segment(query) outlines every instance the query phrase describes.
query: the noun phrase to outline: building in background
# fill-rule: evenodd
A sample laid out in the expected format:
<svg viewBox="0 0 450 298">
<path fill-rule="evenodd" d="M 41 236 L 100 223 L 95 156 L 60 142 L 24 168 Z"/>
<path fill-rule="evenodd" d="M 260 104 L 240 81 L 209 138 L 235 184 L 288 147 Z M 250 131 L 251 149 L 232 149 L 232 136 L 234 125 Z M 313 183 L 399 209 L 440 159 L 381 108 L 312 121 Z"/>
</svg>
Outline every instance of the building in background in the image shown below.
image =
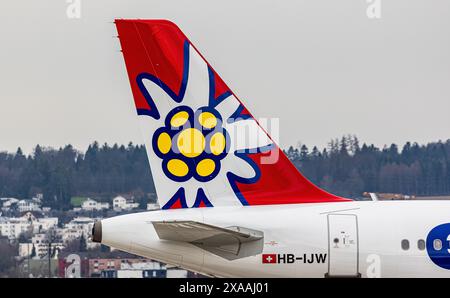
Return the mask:
<svg viewBox="0 0 450 298">
<path fill-rule="evenodd" d="M 56 228 L 58 223 L 58 217 L 46 217 L 38 218 L 30 212 L 28 212 L 21 217 L 11 217 L 13 218 L 0 217 L 0 235 L 7 237 L 11 240 L 19 239 L 20 234 L 25 233 L 31 233 L 29 234 L 39 233 L 47 231 L 52 228 Z"/>
<path fill-rule="evenodd" d="M 109 203 L 105 202 L 98 202 L 95 200 L 88 198 L 87 200 L 83 201 L 83 203 L 81 205 L 81 209 L 87 211 L 100 210 L 104 210 L 109 209 Z"/>
<path fill-rule="evenodd" d="M 45 241 L 38 243 L 19 243 L 18 251 L 19 250 L 18 254 L 20 257 L 27 258 L 29 257 L 35 259 L 44 259 L 42 258 L 48 259 L 48 255 L 49 247 L 48 243 Z M 58 253 L 64 248 L 64 244 L 59 242 L 51 243 L 50 254 L 51 258 L 58 258 Z"/>
<path fill-rule="evenodd" d="M 187 278 L 188 276 L 188 271 L 184 270 L 185 269 L 175 268 L 167 268 L 166 274 L 166 278 Z"/>
<path fill-rule="evenodd" d="M 165 266 L 158 262 L 154 261 L 144 260 L 140 262 L 134 262 L 130 263 L 126 262 L 122 262 L 120 268 L 117 272 L 117 278 L 162 278 L 166 277 L 167 270 Z"/>
<path fill-rule="evenodd" d="M 90 233 L 93 225 L 96 219 L 88 217 L 76 217 L 68 223 L 64 225 L 64 228 L 60 232 L 63 243 L 67 244 L 69 242 L 74 240 L 79 239 L 83 236 L 86 240 Z M 87 241 L 87 249 L 94 248 L 100 245 L 91 241 Z"/>
<path fill-rule="evenodd" d="M 40 202 L 35 200 L 19 200 L 21 201 L 17 202 L 17 208 L 19 212 L 24 212 L 41 211 L 40 204 Z"/>
<path fill-rule="evenodd" d="M 113 209 L 116 211 L 127 210 L 131 210 L 137 208 L 138 208 L 139 204 L 134 202 L 135 201 L 131 199 L 127 199 L 122 196 L 118 196 L 113 199 Z"/>
<path fill-rule="evenodd" d="M 159 210 L 160 208 L 159 204 L 157 203 L 148 203 L 147 205 L 147 209 L 148 211 Z"/>
<path fill-rule="evenodd" d="M 2 211 L 8 211 L 12 209 L 19 201 L 19 199 L 13 198 L 0 198 L 0 202 Z"/>
<path fill-rule="evenodd" d="M 159 262 L 141 258 L 109 259 L 89 259 L 89 276 L 92 277 L 117 278 L 157 278 L 166 277 L 166 266 Z"/>
</svg>

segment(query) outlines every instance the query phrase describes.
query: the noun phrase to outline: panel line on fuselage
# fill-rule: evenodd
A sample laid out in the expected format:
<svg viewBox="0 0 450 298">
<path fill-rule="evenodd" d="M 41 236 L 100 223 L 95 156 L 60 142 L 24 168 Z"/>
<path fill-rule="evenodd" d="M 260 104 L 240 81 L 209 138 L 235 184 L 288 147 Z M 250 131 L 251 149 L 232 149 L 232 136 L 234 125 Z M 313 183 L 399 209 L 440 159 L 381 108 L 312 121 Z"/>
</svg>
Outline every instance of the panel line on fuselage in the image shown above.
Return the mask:
<svg viewBox="0 0 450 298">
<path fill-rule="evenodd" d="M 360 208 L 359 206 L 358 208 L 342 209 L 330 211 L 325 211 L 327 212 L 318 213 L 321 215 L 329 214 L 339 212 L 351 211 L 355 210 L 359 210 Z"/>
</svg>

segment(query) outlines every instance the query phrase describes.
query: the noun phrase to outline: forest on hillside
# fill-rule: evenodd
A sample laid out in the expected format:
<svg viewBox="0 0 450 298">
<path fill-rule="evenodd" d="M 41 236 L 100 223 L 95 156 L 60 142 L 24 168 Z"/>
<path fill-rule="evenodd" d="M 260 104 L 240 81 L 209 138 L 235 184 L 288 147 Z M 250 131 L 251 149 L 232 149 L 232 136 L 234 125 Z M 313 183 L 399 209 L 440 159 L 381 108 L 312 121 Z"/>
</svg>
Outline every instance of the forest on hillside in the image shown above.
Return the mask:
<svg viewBox="0 0 450 298">
<path fill-rule="evenodd" d="M 23 154 L 20 148 L 14 153 L 0 152 L 0 197 L 29 198 L 38 193 L 42 193 L 44 197 L 44 206 L 49 206 L 62 211 L 71 207 L 70 201 L 73 196 L 90 196 L 97 199 L 106 200 L 117 194 L 131 194 L 139 199 L 155 192 L 154 186 L 144 146 L 131 144 L 126 145 L 100 145 L 95 141 L 85 152 L 81 152 L 69 145 L 58 149 L 36 146 L 33 153 L 27 156 Z M 450 194 L 450 140 L 434 142 L 424 145 L 408 142 L 400 148 L 395 144 L 381 148 L 367 144 L 361 144 L 356 136 L 345 136 L 339 139 L 332 140 L 325 149 L 320 150 L 315 146 L 310 148 L 306 145 L 292 146 L 285 152 L 293 163 L 307 178 L 328 191 L 342 196 L 359 197 L 364 192 L 388 192 L 428 196 Z"/>
<path fill-rule="evenodd" d="M 0 152 L 0 197 L 30 198 L 37 193 L 43 193 L 44 206 L 65 210 L 71 207 L 70 202 L 73 196 L 88 196 L 100 200 L 109 200 L 117 194 L 132 194 L 138 201 L 147 194 L 156 192 L 155 190 L 144 145 L 135 145 L 131 143 L 126 146 L 120 146 L 116 144 L 112 146 L 105 144 L 101 146 L 95 141 L 85 152 L 81 152 L 69 145 L 59 149 L 45 148 L 37 145 L 31 155 L 25 156 L 20 148 L 13 154 Z"/>
<path fill-rule="evenodd" d="M 331 140 L 327 148 L 321 151 L 315 146 L 310 149 L 304 144 L 296 148 L 290 147 L 286 152 L 297 168 L 301 170 L 311 181 L 330 192 L 344 196 L 356 197 L 361 196 L 363 192 L 399 193 L 408 195 L 429 196 L 446 195 L 450 194 L 450 140 L 434 142 L 424 145 L 408 142 L 400 148 L 395 143 L 380 149 L 373 145 L 361 144 L 356 136 L 345 136 L 340 139 Z"/>
</svg>

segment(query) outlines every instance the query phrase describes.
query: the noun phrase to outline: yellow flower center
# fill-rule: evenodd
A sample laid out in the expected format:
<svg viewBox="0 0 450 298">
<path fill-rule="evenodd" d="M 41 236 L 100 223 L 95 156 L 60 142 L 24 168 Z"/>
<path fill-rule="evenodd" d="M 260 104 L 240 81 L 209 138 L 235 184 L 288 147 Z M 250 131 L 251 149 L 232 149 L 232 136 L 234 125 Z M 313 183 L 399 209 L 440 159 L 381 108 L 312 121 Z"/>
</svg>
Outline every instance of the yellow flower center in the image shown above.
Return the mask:
<svg viewBox="0 0 450 298">
<path fill-rule="evenodd" d="M 225 128 L 221 128 L 220 117 L 217 116 L 215 111 L 211 109 L 205 110 L 200 109 L 194 112 L 189 107 L 178 107 L 172 112 L 170 112 L 165 121 L 165 127 L 159 128 L 152 138 L 153 149 L 159 158 L 163 159 L 163 169 L 166 175 L 172 180 L 182 182 L 186 181 L 193 177 L 199 181 L 206 182 L 216 177 L 221 166 L 220 162 L 226 156 L 227 138 L 227 133 Z"/>
<path fill-rule="evenodd" d="M 205 147 L 205 139 L 201 131 L 197 129 L 193 128 L 189 128 L 182 131 L 178 136 L 177 145 L 180 153 L 189 158 L 193 158 L 199 156 L 203 151 Z"/>
</svg>

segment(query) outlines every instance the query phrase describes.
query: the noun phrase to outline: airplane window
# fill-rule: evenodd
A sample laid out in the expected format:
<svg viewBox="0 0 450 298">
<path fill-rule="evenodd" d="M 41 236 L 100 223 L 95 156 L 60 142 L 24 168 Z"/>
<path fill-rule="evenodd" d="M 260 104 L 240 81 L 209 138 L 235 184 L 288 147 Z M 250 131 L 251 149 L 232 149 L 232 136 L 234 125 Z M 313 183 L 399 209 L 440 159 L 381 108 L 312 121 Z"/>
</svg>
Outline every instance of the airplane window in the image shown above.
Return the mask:
<svg viewBox="0 0 450 298">
<path fill-rule="evenodd" d="M 406 239 L 405 239 L 401 241 L 401 246 L 403 250 L 408 250 L 409 248 L 409 241 Z"/>
<path fill-rule="evenodd" d="M 442 241 L 439 239 L 435 239 L 433 242 L 433 246 L 434 250 L 436 250 L 437 251 L 442 249 Z"/>
<path fill-rule="evenodd" d="M 425 241 L 423 239 L 419 239 L 421 240 L 418 240 L 418 249 L 420 250 L 424 250 L 425 248 Z"/>
</svg>

